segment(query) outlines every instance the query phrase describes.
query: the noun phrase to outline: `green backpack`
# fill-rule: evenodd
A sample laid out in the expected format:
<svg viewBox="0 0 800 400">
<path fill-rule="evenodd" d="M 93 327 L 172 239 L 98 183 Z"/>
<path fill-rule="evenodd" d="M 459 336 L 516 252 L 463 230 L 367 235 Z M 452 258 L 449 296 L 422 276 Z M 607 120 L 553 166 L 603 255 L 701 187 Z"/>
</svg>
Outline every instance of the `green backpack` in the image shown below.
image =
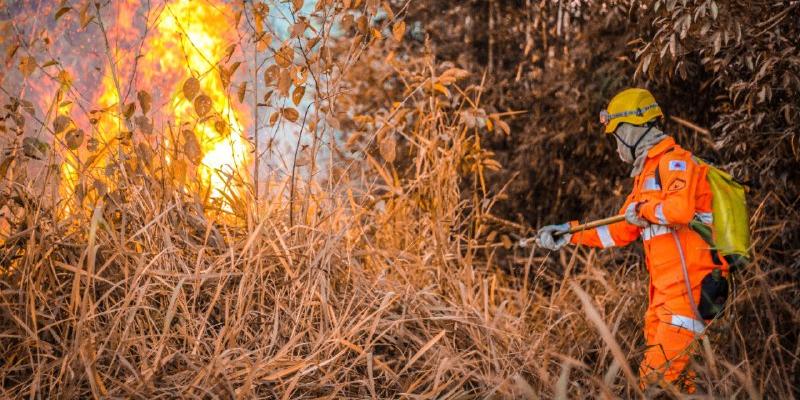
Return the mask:
<svg viewBox="0 0 800 400">
<path fill-rule="evenodd" d="M 700 234 L 709 245 L 725 258 L 732 270 L 745 266 L 749 261 L 750 236 L 749 225 L 749 215 L 746 200 L 746 188 L 729 174 L 701 159 L 694 157 L 697 163 L 708 167 L 707 178 L 712 194 L 712 208 L 713 222 L 710 226 L 702 222 L 697 217 L 689 223 L 690 227 Z"/>
</svg>

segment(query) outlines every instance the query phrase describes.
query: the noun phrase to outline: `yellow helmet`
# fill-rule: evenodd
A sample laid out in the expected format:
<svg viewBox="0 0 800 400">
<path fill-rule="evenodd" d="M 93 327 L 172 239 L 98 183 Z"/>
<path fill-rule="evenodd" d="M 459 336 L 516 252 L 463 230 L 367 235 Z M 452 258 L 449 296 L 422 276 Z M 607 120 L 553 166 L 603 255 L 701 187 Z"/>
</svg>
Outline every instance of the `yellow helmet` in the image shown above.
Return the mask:
<svg viewBox="0 0 800 400">
<path fill-rule="evenodd" d="M 659 117 L 663 118 L 663 114 L 654 97 L 648 90 L 637 88 L 629 88 L 620 92 L 612 98 L 606 110 L 601 111 L 600 116 L 600 121 L 605 127 L 604 133 L 608 134 L 613 133 L 620 123 L 628 123 L 639 126 L 644 125 L 654 119 Z"/>
</svg>

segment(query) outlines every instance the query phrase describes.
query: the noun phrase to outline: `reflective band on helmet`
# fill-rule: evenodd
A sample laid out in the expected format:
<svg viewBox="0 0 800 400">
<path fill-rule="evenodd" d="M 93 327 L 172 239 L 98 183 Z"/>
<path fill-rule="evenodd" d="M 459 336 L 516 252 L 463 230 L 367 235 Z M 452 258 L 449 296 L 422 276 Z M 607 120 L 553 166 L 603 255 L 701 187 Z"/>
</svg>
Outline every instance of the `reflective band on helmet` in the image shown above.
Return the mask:
<svg viewBox="0 0 800 400">
<path fill-rule="evenodd" d="M 603 246 L 603 248 L 607 248 L 615 246 L 615 242 L 611 236 L 609 229 L 607 225 L 603 226 L 597 227 L 597 232 L 600 240 Z"/>
<path fill-rule="evenodd" d="M 703 223 L 709 225 L 713 224 L 713 214 L 710 212 L 695 212 L 695 217 L 701 221 Z"/>
<path fill-rule="evenodd" d="M 642 239 L 645 241 L 652 239 L 654 237 L 670 233 L 671 229 L 667 226 L 663 225 L 652 224 L 644 229 L 643 227 L 642 234 Z"/>
<path fill-rule="evenodd" d="M 702 334 L 704 330 L 705 326 L 704 322 L 696 320 L 692 318 L 686 316 L 678 315 L 672 315 L 671 320 L 671 325 L 675 326 L 691 331 L 695 333 Z"/>
<path fill-rule="evenodd" d="M 662 204 L 659 203 L 655 208 L 655 215 L 658 220 L 662 225 L 666 225 L 668 223 L 664 214 Z"/>
<path fill-rule="evenodd" d="M 615 118 L 619 118 L 633 115 L 642 116 L 651 109 L 658 107 L 658 103 L 654 103 L 647 106 L 633 110 L 630 110 L 612 114 L 609 114 L 607 110 L 603 110 L 600 114 L 600 120 L 601 124 L 605 125 Z"/>
</svg>

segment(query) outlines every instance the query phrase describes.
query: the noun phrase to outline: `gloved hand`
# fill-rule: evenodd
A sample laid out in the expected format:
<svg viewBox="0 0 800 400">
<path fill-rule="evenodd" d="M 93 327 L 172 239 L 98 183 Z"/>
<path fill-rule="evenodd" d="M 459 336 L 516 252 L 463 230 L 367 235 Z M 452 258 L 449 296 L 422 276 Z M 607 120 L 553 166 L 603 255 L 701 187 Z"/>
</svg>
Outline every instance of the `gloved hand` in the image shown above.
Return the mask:
<svg viewBox="0 0 800 400">
<path fill-rule="evenodd" d="M 625 218 L 628 223 L 642 228 L 649 226 L 649 222 L 643 218 L 638 215 L 638 210 L 640 203 L 636 202 L 632 202 L 626 209 L 625 214 Z"/>
<path fill-rule="evenodd" d="M 568 233 L 566 233 L 559 235 L 553 235 L 557 232 L 567 232 L 570 227 L 568 223 L 544 226 L 538 230 L 536 241 L 537 245 L 544 248 L 555 251 L 563 247 L 569 243 L 572 235 Z"/>
</svg>

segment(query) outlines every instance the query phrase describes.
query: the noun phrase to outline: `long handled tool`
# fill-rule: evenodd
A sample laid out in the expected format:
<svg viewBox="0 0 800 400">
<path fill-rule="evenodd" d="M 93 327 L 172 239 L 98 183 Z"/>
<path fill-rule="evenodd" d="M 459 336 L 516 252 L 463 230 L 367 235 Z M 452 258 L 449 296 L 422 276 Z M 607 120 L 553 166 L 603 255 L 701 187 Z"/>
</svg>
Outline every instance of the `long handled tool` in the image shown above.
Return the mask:
<svg viewBox="0 0 800 400">
<path fill-rule="evenodd" d="M 593 221 L 583 224 L 572 227 L 567 231 L 561 232 L 556 232 L 555 235 L 562 235 L 567 233 L 571 234 L 582 231 L 595 228 L 602 226 L 608 225 L 625 220 L 625 215 L 617 215 L 610 217 Z"/>
<path fill-rule="evenodd" d="M 554 235 L 572 234 L 578 232 L 584 231 L 590 229 L 596 228 L 602 226 L 608 225 L 625 220 L 625 215 L 617 215 L 610 217 L 593 221 L 583 224 L 572 227 L 568 230 L 559 232 L 554 232 Z M 527 247 L 528 243 L 536 239 L 532 236 L 531 238 L 523 239 L 519 241 L 520 247 Z"/>
</svg>

